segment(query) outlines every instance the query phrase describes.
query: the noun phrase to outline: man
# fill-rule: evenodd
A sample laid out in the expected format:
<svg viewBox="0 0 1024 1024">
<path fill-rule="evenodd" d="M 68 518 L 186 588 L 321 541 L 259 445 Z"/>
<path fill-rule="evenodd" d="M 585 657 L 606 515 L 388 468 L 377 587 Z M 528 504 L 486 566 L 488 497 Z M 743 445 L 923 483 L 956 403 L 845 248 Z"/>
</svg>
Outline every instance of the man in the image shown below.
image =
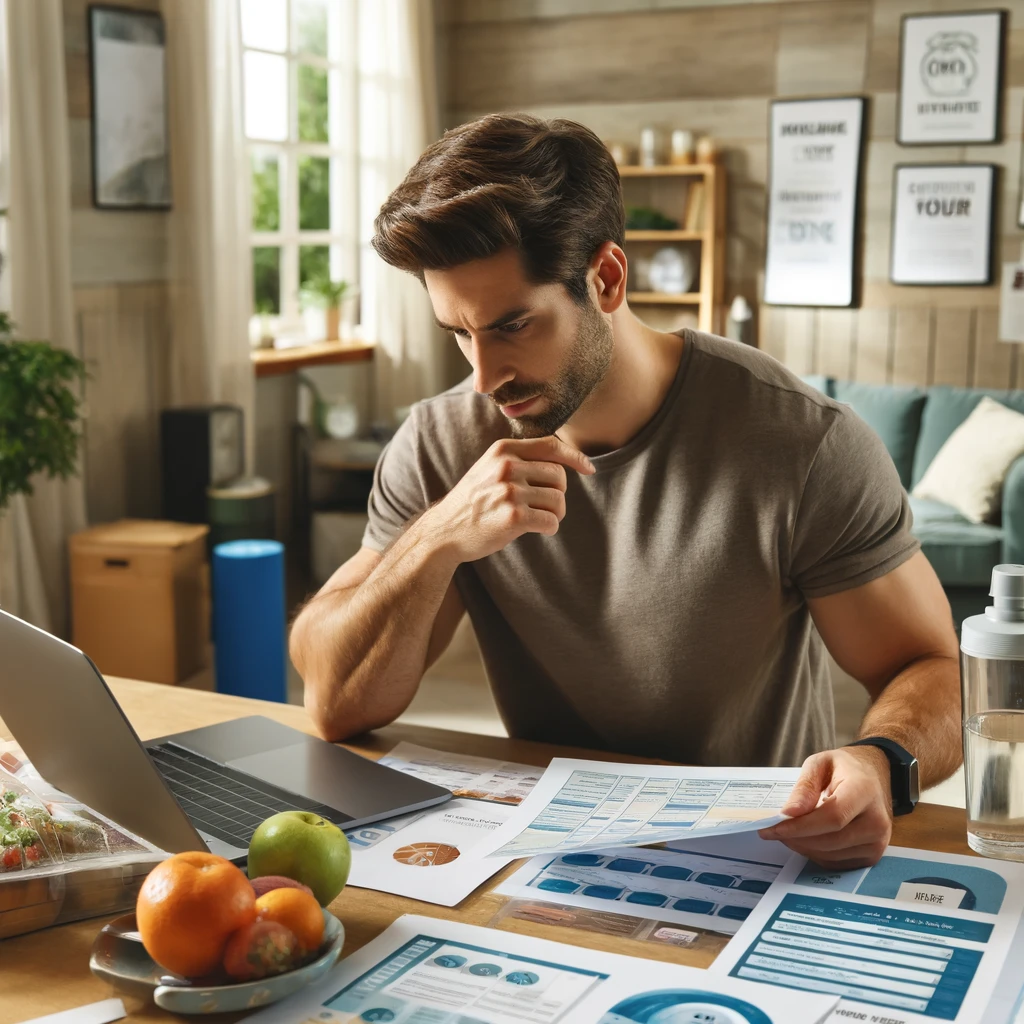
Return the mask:
<svg viewBox="0 0 1024 1024">
<path fill-rule="evenodd" d="M 414 407 L 378 464 L 363 549 L 337 571 L 294 622 L 290 651 L 306 685 L 305 705 L 322 734 L 333 741 L 391 722 L 410 704 L 424 672 L 445 648 L 465 611 L 470 615 L 503 719 L 514 736 L 700 764 L 805 765 L 783 823 L 766 833 L 827 866 L 843 868 L 876 862 L 890 839 L 893 791 L 900 811 L 911 809 L 909 752 L 918 757 L 923 786 L 945 779 L 960 763 L 957 644 L 944 592 L 910 532 L 911 516 L 894 467 L 879 439 L 855 414 L 813 390 L 759 351 L 696 332 L 662 333 L 643 325 L 627 308 L 622 196 L 616 168 L 597 136 L 577 123 L 492 115 L 450 132 L 427 150 L 381 209 L 373 246 L 386 261 L 422 278 L 440 326 L 450 331 L 474 370 L 469 382 Z M 880 742 L 836 750 L 827 649 L 873 696 L 860 735 Z"/>
</svg>

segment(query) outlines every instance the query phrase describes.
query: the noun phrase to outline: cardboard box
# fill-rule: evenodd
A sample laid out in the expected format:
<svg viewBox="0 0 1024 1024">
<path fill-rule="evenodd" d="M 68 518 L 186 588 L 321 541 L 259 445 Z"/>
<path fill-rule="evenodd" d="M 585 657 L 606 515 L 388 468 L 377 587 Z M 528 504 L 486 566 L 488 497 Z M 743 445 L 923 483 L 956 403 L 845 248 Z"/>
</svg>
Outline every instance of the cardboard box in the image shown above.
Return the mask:
<svg viewBox="0 0 1024 1024">
<path fill-rule="evenodd" d="M 171 684 L 180 682 L 205 667 L 209 634 L 209 574 L 206 558 L 206 525 L 128 519 L 83 530 L 69 538 L 72 602 L 73 643 L 88 655 L 103 674 Z"/>
</svg>

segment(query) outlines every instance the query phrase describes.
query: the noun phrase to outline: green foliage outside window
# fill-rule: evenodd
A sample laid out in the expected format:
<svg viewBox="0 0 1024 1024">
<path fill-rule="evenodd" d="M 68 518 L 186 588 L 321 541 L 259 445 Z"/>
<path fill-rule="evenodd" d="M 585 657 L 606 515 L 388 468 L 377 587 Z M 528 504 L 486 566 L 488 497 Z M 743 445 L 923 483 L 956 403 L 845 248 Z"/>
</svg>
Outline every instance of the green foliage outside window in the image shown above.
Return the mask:
<svg viewBox="0 0 1024 1024">
<path fill-rule="evenodd" d="M 280 248 L 271 246 L 257 246 L 252 248 L 253 268 L 253 289 L 254 307 L 261 313 L 280 314 Z"/>
<path fill-rule="evenodd" d="M 298 69 L 298 121 L 299 137 L 301 141 L 328 142 L 328 74 L 324 69 L 300 63 Z"/>
<path fill-rule="evenodd" d="M 279 173 L 278 158 L 253 154 L 252 159 L 252 229 L 258 231 L 277 231 L 280 227 Z"/>
<path fill-rule="evenodd" d="M 328 230 L 330 226 L 330 160 L 326 157 L 301 156 L 298 161 L 299 191 L 299 227 L 303 230 Z"/>
<path fill-rule="evenodd" d="M 13 340 L 13 325 L 6 314 L 0 312 L 0 510 L 6 508 L 14 494 L 32 494 L 32 477 L 38 473 L 66 479 L 76 472 L 80 439 L 80 388 L 86 377 L 85 364 L 71 353 L 42 341 Z"/>
</svg>

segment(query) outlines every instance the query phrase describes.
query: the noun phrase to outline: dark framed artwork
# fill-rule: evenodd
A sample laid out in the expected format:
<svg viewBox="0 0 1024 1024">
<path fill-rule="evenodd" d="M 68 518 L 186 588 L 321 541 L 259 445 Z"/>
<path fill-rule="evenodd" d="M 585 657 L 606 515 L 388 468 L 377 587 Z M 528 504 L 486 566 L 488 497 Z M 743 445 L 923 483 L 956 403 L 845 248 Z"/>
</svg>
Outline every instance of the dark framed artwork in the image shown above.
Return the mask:
<svg viewBox="0 0 1024 1024">
<path fill-rule="evenodd" d="M 903 164 L 894 169 L 890 279 L 894 284 L 934 286 L 983 286 L 993 283 L 995 227 L 996 223 L 997 167 L 993 164 Z"/>
<path fill-rule="evenodd" d="M 94 4 L 88 8 L 91 96 L 93 203 L 98 208 L 115 210 L 170 209 L 171 201 L 167 111 L 165 28 L 162 16 L 156 12 Z"/>
<path fill-rule="evenodd" d="M 1003 9 L 954 13 L 904 15 L 901 24 L 900 49 L 900 88 L 897 111 L 897 142 L 904 146 L 999 143 L 1001 136 L 1002 106 L 1007 12 Z"/>
<path fill-rule="evenodd" d="M 862 167 L 868 101 L 860 96 L 837 97 L 772 101 L 769 122 L 770 153 L 764 302 L 775 306 L 850 307 L 858 305 L 859 222 Z"/>
</svg>

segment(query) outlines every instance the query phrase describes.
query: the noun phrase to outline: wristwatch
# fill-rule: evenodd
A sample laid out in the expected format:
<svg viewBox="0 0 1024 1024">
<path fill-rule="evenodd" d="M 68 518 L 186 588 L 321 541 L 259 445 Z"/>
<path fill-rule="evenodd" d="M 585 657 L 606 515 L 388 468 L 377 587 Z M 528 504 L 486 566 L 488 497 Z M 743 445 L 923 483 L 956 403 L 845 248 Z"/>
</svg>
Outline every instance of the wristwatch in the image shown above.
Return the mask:
<svg viewBox="0 0 1024 1024">
<path fill-rule="evenodd" d="M 877 747 L 885 754 L 890 764 L 892 807 L 894 816 L 908 814 L 912 812 L 920 798 L 919 767 L 917 759 L 899 744 L 885 737 L 870 737 L 855 741 L 847 746 L 868 745 Z"/>
</svg>

